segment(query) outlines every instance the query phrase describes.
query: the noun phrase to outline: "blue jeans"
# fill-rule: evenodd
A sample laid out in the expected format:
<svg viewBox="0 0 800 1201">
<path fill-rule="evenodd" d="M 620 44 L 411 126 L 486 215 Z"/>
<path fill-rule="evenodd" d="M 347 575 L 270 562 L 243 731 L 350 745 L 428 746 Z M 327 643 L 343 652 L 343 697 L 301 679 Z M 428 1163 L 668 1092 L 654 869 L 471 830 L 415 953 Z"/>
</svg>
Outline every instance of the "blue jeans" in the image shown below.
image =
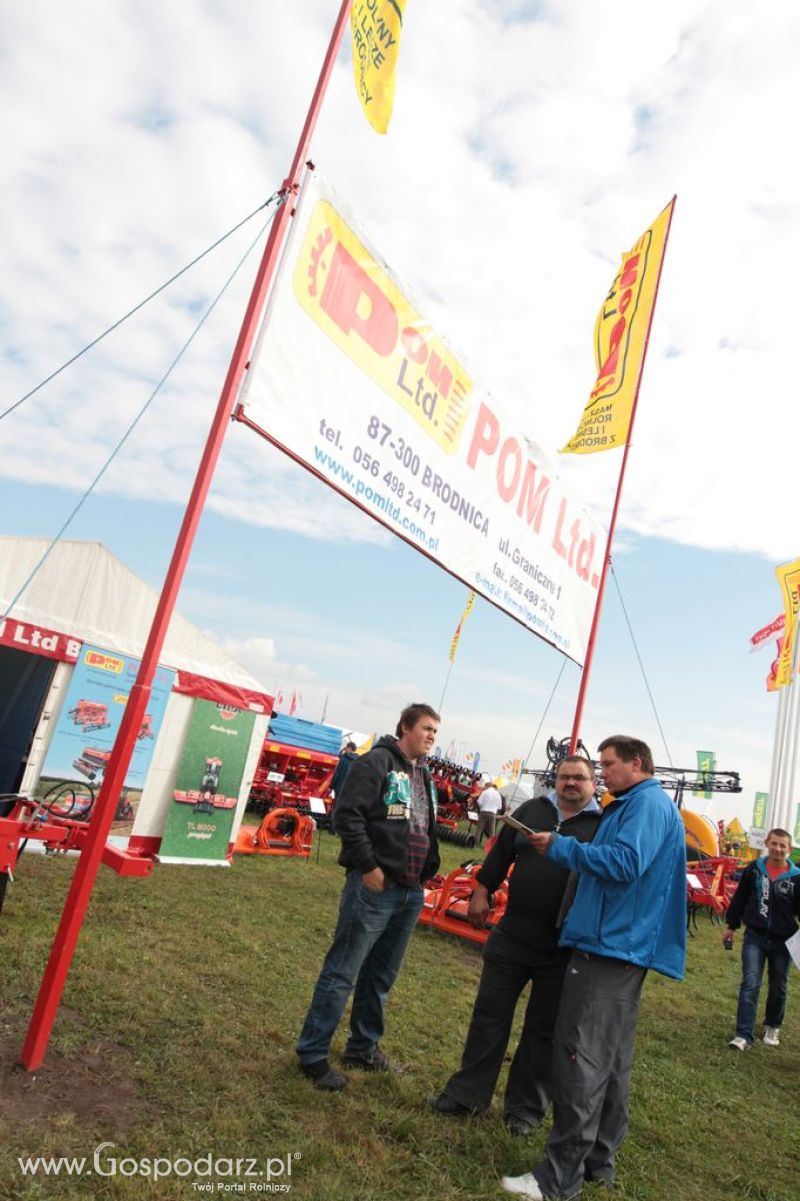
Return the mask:
<svg viewBox="0 0 800 1201">
<path fill-rule="evenodd" d="M 406 949 L 423 904 L 423 892 L 420 886 L 409 888 L 388 882 L 384 892 L 372 892 L 364 886 L 360 871 L 350 871 L 347 876 L 340 903 L 339 915 L 331 946 L 326 956 L 296 1048 L 301 1064 L 311 1064 L 327 1058 L 332 1038 L 341 1019 L 351 991 L 355 988 L 350 1023 L 350 1034 L 344 1055 L 367 1059 L 377 1046 L 384 1032 L 384 1008 L 387 996 L 400 970 Z"/>
<path fill-rule="evenodd" d="M 770 937 L 765 933 L 747 928 L 744 937 L 742 951 L 743 976 L 739 992 L 736 1034 L 750 1042 L 754 1041 L 757 1004 L 762 981 L 765 961 L 768 969 L 768 991 L 765 1015 L 765 1025 L 780 1028 L 785 1012 L 790 955 L 784 942 Z"/>
</svg>

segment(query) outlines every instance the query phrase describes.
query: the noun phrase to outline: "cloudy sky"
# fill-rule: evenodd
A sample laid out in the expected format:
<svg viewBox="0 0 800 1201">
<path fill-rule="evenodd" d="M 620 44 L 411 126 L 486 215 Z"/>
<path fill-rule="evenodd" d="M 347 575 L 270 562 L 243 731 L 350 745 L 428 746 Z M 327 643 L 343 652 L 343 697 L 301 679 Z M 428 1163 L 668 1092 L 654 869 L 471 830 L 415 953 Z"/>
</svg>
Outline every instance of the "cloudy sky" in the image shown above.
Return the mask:
<svg viewBox="0 0 800 1201">
<path fill-rule="evenodd" d="M 572 434 L 593 381 L 592 332 L 596 312 L 624 252 L 675 193 L 678 198 L 645 375 L 615 554 L 616 573 L 666 739 L 662 741 L 613 581 L 609 588 L 583 733 L 590 745 L 615 728 L 651 739 L 658 762 L 692 766 L 696 749 L 716 750 L 721 768 L 742 772 L 745 791 L 732 810 L 749 820 L 753 791 L 768 788 L 775 703 L 762 685 L 770 656 L 747 656 L 747 638 L 781 608 L 773 567 L 800 554 L 794 499 L 795 274 L 800 264 L 800 181 L 793 125 L 799 105 L 800 11 L 786 0 L 755 8 L 743 0 L 675 1 L 670 5 L 408 0 L 393 125 L 381 139 L 359 115 L 348 50 L 341 53 L 312 148 L 314 162 L 359 215 L 384 255 L 469 368 L 552 454 Z M 35 0 L 5 9 L 0 35 L 0 120 L 4 153 L 0 309 L 2 408 L 6 408 L 266 199 L 286 174 L 338 7 L 334 0 L 143 3 Z M 183 614 L 221 639 L 269 687 L 303 691 L 305 716 L 318 718 L 328 695 L 328 719 L 352 729 L 390 728 L 403 702 L 442 696 L 450 640 L 467 591 L 241 427 L 231 427 L 181 598 Z M 259 231 L 258 217 L 102 343 L 13 412 L 0 424 L 0 495 L 5 533 L 54 535 Z M 68 533 L 102 541 L 149 582 L 160 583 L 257 266 L 252 254 Z M 528 751 L 562 664 L 557 653 L 480 599 L 466 628 L 444 703 L 443 740 L 479 750 L 488 766 Z M 619 462 L 613 453 L 561 460 L 572 488 L 606 521 Z M 567 734 L 580 676 L 571 662 L 564 671 L 531 761 L 540 764 L 547 734 Z"/>
</svg>

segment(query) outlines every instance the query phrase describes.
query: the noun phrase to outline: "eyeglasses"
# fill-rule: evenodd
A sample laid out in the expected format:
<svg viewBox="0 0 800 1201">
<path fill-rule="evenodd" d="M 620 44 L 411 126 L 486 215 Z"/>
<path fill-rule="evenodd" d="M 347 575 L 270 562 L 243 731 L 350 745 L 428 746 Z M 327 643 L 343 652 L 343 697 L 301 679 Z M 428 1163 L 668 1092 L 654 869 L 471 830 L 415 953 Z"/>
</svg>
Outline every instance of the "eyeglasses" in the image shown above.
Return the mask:
<svg viewBox="0 0 800 1201">
<path fill-rule="evenodd" d="M 574 775 L 563 773 L 559 773 L 556 778 L 557 781 L 566 782 L 572 781 L 573 782 L 590 782 L 592 779 L 584 774 L 578 774 Z"/>
</svg>

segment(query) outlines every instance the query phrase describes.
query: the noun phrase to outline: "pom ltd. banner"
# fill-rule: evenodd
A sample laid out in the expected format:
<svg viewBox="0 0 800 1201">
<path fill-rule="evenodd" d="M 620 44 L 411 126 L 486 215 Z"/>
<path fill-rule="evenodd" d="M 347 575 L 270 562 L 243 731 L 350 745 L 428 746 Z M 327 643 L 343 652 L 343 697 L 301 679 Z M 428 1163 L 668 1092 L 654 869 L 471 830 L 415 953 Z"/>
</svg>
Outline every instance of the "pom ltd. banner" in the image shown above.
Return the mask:
<svg viewBox="0 0 800 1201">
<path fill-rule="evenodd" d="M 597 521 L 572 498 L 546 455 L 471 376 L 462 361 L 420 312 L 340 200 L 315 174 L 303 188 L 284 260 L 242 394 L 238 417 L 396 534 L 575 661 L 582 663 L 596 598 L 605 537 Z"/>
</svg>

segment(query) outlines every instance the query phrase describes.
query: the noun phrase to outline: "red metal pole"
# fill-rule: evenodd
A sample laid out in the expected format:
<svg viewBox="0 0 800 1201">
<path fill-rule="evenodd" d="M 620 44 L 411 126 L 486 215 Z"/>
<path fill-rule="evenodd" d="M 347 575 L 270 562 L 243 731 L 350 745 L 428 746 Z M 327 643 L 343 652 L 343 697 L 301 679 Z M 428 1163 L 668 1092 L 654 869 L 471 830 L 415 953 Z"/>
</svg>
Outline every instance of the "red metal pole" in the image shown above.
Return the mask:
<svg viewBox="0 0 800 1201">
<path fill-rule="evenodd" d="M 343 0 L 289 173 L 283 185 L 284 201 L 273 223 L 235 347 L 162 590 L 135 683 L 132 688 L 95 807 L 87 837 L 74 874 L 29 1025 L 19 1062 L 30 1071 L 35 1071 L 43 1061 L 52 1028 L 117 803 L 149 697 L 156 668 L 210 484 L 288 226 L 295 195 L 349 13 L 351 0 Z"/>
<path fill-rule="evenodd" d="M 641 383 L 650 335 L 676 200 L 676 195 L 673 199 L 664 244 L 643 351 L 641 365 L 632 407 L 629 425 L 613 507 L 598 589 L 598 593 L 583 668 L 571 733 L 569 753 L 574 754 L 578 744 L 580 728 L 596 640 L 607 575 L 611 560 L 611 550 L 616 523 L 638 401 Z"/>
</svg>

